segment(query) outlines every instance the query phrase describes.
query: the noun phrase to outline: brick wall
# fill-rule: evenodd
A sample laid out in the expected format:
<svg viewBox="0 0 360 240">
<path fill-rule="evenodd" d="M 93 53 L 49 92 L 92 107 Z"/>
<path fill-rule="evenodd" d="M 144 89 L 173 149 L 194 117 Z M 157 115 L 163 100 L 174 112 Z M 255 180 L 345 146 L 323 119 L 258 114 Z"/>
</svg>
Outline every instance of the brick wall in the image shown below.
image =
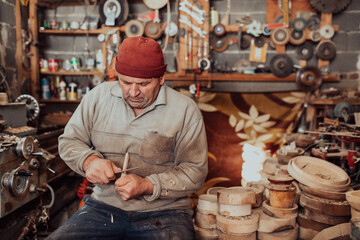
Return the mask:
<svg viewBox="0 0 360 240">
<path fill-rule="evenodd" d="M 347 8 L 342 12 L 333 16 L 333 25 L 339 25 L 339 31 L 337 31 L 332 39 L 336 45 L 337 49 L 337 55 L 330 63 L 330 69 L 332 73 L 351 73 L 360 71 L 360 59 L 360 24 L 358 19 L 360 19 L 360 1 L 353 0 Z M 237 18 L 248 15 L 254 19 L 264 23 L 265 22 L 267 0 L 245 0 L 243 1 L 231 0 L 230 23 L 234 25 Z M 232 45 L 224 53 L 215 53 L 215 57 L 219 62 L 226 63 L 231 67 L 233 63 L 240 59 L 248 59 L 249 55 L 249 50 L 243 50 L 239 51 L 236 45 Z M 339 83 L 334 83 L 324 84 L 323 87 L 352 88 L 359 88 L 359 77 L 355 78 L 345 74 L 343 80 Z M 214 84 L 221 90 L 235 89 L 233 91 L 252 91 L 254 83 L 246 83 L 236 84 L 231 87 L 231 83 Z M 221 0 L 217 1 L 212 1 L 212 5 L 219 11 L 220 19 L 225 15 L 227 8 L 227 0 Z M 290 89 L 296 89 L 293 83 L 271 83 L 271 88 L 281 90 Z M 289 44 L 286 47 L 286 52 L 293 60 L 296 65 L 299 61 L 296 57 L 294 47 Z M 271 57 L 275 54 L 275 50 L 269 48 L 268 52 L 266 64 L 269 64 Z M 307 63 L 310 65 L 318 65 L 315 56 Z M 264 90 L 269 89 L 270 84 L 264 84 L 259 88 Z"/>
<path fill-rule="evenodd" d="M 6 72 L 6 80 L 9 85 L 11 90 L 11 94 L 9 97 L 9 101 L 13 100 L 15 96 L 17 84 L 16 47 L 16 33 L 15 4 L 15 0 L 0 0 L 0 64 L 5 68 Z M 3 84 L 0 87 L 0 91 L 4 91 Z"/>
<path fill-rule="evenodd" d="M 331 72 L 352 73 L 360 71 L 356 65 L 360 65 L 360 32 L 358 19 L 360 18 L 360 0 L 353 0 L 344 12 L 333 16 L 333 24 L 339 25 L 339 31 L 337 31 L 333 39 L 337 47 L 337 56 L 331 61 L 330 68 Z M 102 46 L 94 35 L 88 37 L 84 36 L 61 36 L 55 35 L 40 38 L 40 56 L 48 58 L 55 57 L 64 59 L 75 55 L 83 59 L 89 54 L 95 56 L 95 51 Z M 283 83 L 269 82 L 260 83 L 256 82 L 214 82 L 211 90 L 220 91 L 260 92 L 297 90 L 298 88 L 294 82 L 287 82 Z M 236 24 L 236 19 L 243 16 L 249 15 L 254 19 L 259 21 L 265 23 L 267 0 L 230 0 L 231 7 L 230 12 L 230 24 Z M 91 6 L 87 8 L 80 6 L 75 7 L 59 7 L 56 12 L 56 18 L 58 21 L 67 20 L 67 21 L 76 20 L 81 21 L 85 15 L 97 17 L 99 13 L 98 6 Z M 15 39 L 15 16 L 10 13 L 14 13 L 14 1 L 7 0 L 0 0 L 1 12 L 0 16 L 1 28 L 6 28 L 6 39 L 12 38 Z M 213 53 L 213 58 L 221 65 L 225 65 L 231 68 L 240 59 L 248 59 L 250 50 L 239 50 L 237 45 L 231 45 L 227 50 L 221 53 Z M 341 82 L 324 84 L 323 87 L 351 88 L 358 88 L 359 77 L 349 77 L 345 74 Z M 129 19 L 134 19 L 143 12 L 149 10 L 141 1 L 136 1 L 128 0 L 130 8 Z M 173 49 L 173 45 L 169 44 L 165 54 L 165 59 L 168 65 L 168 70 L 173 72 L 176 71 Z M 209 3 L 220 13 L 220 19 L 224 17 L 227 10 L 227 0 L 214 0 Z M 14 56 L 15 50 L 15 41 L 12 40 L 1 46 L 1 61 L 5 62 L 2 52 L 6 50 L 8 58 Z M 291 56 L 295 64 L 298 64 L 298 60 L 295 55 L 295 47 L 288 44 L 285 52 Z M 55 18 L 55 10 L 46 9 L 41 17 L 51 20 Z M 175 9 L 175 1 L 171 1 L 171 19 L 176 20 L 177 16 Z M 13 60 L 6 63 L 9 73 L 12 68 L 15 76 L 15 61 Z M 269 49 L 266 64 L 268 64 L 271 58 L 275 53 L 275 49 Z M 166 7 L 160 10 L 164 22 L 166 19 Z M 317 61 L 314 56 L 307 64 L 312 65 L 317 65 Z M 4 43 L 3 34 L 1 34 L 1 43 Z M 228 35 L 236 38 L 236 33 Z M 15 79 L 12 75 L 9 79 Z"/>
</svg>

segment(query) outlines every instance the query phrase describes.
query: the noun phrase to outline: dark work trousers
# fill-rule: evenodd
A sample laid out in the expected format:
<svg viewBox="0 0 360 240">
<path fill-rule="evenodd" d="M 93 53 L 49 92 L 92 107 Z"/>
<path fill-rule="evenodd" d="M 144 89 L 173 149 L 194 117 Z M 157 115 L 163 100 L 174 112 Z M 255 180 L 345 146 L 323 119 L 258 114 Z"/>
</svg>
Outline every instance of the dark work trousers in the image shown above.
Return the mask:
<svg viewBox="0 0 360 240">
<path fill-rule="evenodd" d="M 80 209 L 60 227 L 46 238 L 46 240 L 77 240 L 88 239 L 111 240 L 129 239 L 168 240 L 190 240 L 195 239 L 195 233 L 192 218 L 193 209 L 183 210 L 169 210 L 146 212 L 125 211 L 93 199 L 86 194 L 84 206 Z"/>
</svg>

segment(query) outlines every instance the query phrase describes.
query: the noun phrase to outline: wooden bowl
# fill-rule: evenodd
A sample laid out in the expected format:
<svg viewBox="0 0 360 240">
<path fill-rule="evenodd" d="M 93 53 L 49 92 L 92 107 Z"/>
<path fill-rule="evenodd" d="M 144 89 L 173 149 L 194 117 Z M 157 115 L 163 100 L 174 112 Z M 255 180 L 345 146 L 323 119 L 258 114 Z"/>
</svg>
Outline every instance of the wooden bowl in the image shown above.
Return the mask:
<svg viewBox="0 0 360 240">
<path fill-rule="evenodd" d="M 285 140 L 288 143 L 296 141 L 295 142 L 296 146 L 301 148 L 305 148 L 310 145 L 313 144 L 316 139 L 316 137 L 312 135 L 308 135 L 299 133 L 292 133 L 286 135 Z"/>
<path fill-rule="evenodd" d="M 303 155 L 304 153 L 304 149 L 300 148 L 296 148 L 295 150 L 291 151 L 284 151 L 281 149 L 280 148 L 277 152 L 277 156 L 279 164 L 288 164 L 289 160 L 297 156 Z"/>
<path fill-rule="evenodd" d="M 299 156 L 290 160 L 288 166 L 288 170 L 289 174 L 299 182 L 312 188 L 329 191 L 336 192 L 344 192 L 348 190 L 351 179 L 343 169 L 327 161 L 317 158 L 305 156 Z"/>
<path fill-rule="evenodd" d="M 350 191 L 346 192 L 346 199 L 349 203 L 351 207 L 358 211 L 360 211 L 360 190 L 355 190 L 357 191 Z"/>
</svg>

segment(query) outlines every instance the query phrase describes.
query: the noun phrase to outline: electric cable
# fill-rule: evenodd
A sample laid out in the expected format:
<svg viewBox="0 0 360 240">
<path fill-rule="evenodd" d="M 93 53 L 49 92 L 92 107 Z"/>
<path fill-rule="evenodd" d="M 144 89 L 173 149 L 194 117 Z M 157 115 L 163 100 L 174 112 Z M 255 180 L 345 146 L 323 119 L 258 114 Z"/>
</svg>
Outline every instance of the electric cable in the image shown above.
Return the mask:
<svg viewBox="0 0 360 240">
<path fill-rule="evenodd" d="M 52 207 L 54 203 L 55 199 L 55 194 L 53 189 L 50 185 L 46 183 L 46 185 L 45 185 L 49 190 L 51 194 L 51 200 L 49 204 L 47 205 L 42 206 L 45 208 L 49 208 L 48 209 Z"/>
<path fill-rule="evenodd" d="M 170 3 L 168 0 L 167 5 L 167 26 L 170 27 L 170 14 L 171 16 L 170 7 Z M 167 31 L 165 31 L 166 36 L 165 37 L 164 45 L 162 50 L 163 52 L 164 53 L 167 47 L 169 38 L 169 32 Z"/>
</svg>

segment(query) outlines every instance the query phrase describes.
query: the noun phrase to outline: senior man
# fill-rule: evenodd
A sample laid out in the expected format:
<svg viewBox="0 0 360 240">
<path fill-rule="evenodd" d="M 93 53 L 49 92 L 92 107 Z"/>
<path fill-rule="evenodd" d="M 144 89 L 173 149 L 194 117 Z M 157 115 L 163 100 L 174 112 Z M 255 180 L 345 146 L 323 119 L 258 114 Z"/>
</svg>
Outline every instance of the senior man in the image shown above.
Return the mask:
<svg viewBox="0 0 360 240">
<path fill-rule="evenodd" d="M 126 38 L 119 48 L 115 66 L 119 81 L 102 83 L 86 94 L 59 138 L 59 152 L 61 157 L 71 169 L 88 179 L 95 186 L 91 195 L 85 197 L 85 204 L 68 220 L 47 238 L 49 239 L 195 239 L 192 217 L 191 201 L 187 196 L 201 187 L 207 175 L 207 144 L 204 124 L 201 113 L 194 102 L 189 98 L 164 85 L 166 66 L 160 45 L 152 39 L 141 37 Z M 117 179 L 116 175 L 122 168 L 126 157 L 128 161 L 128 172 Z M 134 167 L 138 168 L 130 171 Z"/>
</svg>

